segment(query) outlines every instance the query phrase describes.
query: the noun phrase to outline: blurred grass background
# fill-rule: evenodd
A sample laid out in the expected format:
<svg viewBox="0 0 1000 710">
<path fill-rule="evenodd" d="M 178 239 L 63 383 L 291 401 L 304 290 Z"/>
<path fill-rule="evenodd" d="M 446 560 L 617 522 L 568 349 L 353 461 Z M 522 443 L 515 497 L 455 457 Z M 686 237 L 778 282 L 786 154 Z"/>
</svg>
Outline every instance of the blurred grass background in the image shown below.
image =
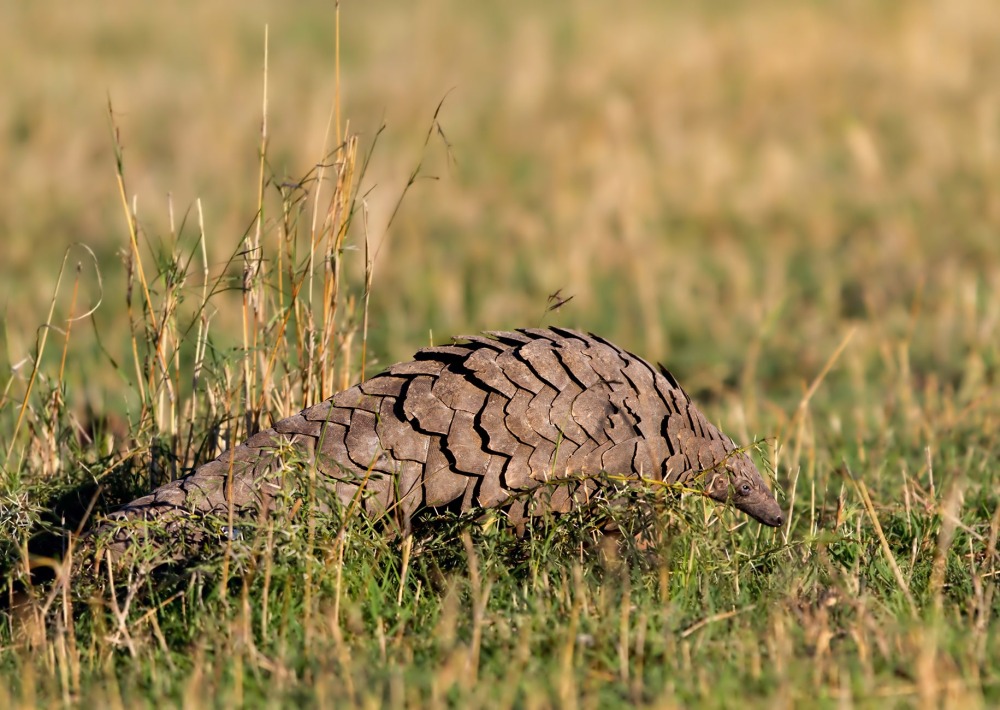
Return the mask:
<svg viewBox="0 0 1000 710">
<path fill-rule="evenodd" d="M 376 0 L 343 6 L 343 114 L 365 142 L 386 122 L 369 174 L 370 234 L 378 241 L 404 183 L 422 157 L 427 176 L 408 197 L 379 257 L 372 303 L 372 339 L 382 360 L 401 359 L 429 337 L 539 322 L 550 292 L 576 296 L 557 321 L 602 332 L 679 370 L 693 389 L 716 389 L 737 377 L 754 346 L 760 386 L 793 388 L 813 376 L 843 335 L 845 320 L 861 324 L 852 352 L 868 367 L 883 359 L 874 344 L 897 338 L 913 341 L 913 367 L 957 381 L 996 334 L 1000 206 L 994 187 L 1000 174 L 1000 18 L 988 2 L 674 3 L 466 3 L 433 0 L 412 5 Z M 297 180 L 319 161 L 333 94 L 333 21 L 329 2 L 299 2 L 292 11 L 274 2 L 179 3 L 154 7 L 117 3 L 6 3 L 0 30 L 2 169 L 8 179 L 0 197 L 2 307 L 12 362 L 26 356 L 47 305 L 63 251 L 71 242 L 84 242 L 100 255 L 106 295 L 97 320 L 113 328 L 122 291 L 119 252 L 128 242 L 114 177 L 107 100 L 111 97 L 124 144 L 128 191 L 138 199 L 139 221 L 154 244 L 168 233 L 167 194 L 179 218 L 200 197 L 204 203 L 210 260 L 224 265 L 254 217 L 265 23 L 270 24 L 270 161 L 275 174 Z M 425 154 L 419 149 L 435 108 L 447 94 L 440 118 L 452 155 L 436 135 Z"/>
<path fill-rule="evenodd" d="M 741 442 L 772 436 L 771 459 L 797 514 L 783 536 L 784 571 L 771 584 L 789 587 L 765 621 L 747 616 L 714 647 L 754 647 L 763 628 L 784 644 L 767 657 L 810 665 L 800 637 L 786 638 L 807 596 L 813 613 L 856 642 L 812 680 L 832 697 L 845 682 L 867 691 L 889 678 L 918 684 L 931 660 L 941 682 L 996 690 L 996 609 L 991 586 L 996 575 L 996 489 L 1000 446 L 1000 15 L 987 0 L 798 3 L 791 0 L 564 3 L 370 0 L 342 4 L 341 111 L 366 150 L 383 126 L 363 185 L 370 237 L 379 250 L 371 298 L 370 355 L 383 364 L 407 358 L 418 346 L 459 333 L 548 323 L 591 330 L 671 369 L 709 416 Z M 269 169 L 274 182 L 294 184 L 320 162 L 335 92 L 332 2 L 52 3 L 0 4 L 0 167 L 7 179 L 0 193 L 0 307 L 10 402 L 18 402 L 66 247 L 80 241 L 97 253 L 104 298 L 91 325 L 74 326 L 65 378 L 67 399 L 78 408 L 119 411 L 130 394 L 129 377 L 108 365 L 130 361 L 123 258 L 129 236 L 119 197 L 107 103 L 110 96 L 123 146 L 128 197 L 136 203 L 144 251 L 193 251 L 199 237 L 192 205 L 201 198 L 212 278 L 226 273 L 256 215 L 265 23 L 269 28 Z M 868 569 L 880 547 L 856 499 L 843 526 L 842 460 L 870 485 L 892 546 L 917 594 L 948 595 L 957 630 L 937 647 L 902 619 L 887 567 Z M 816 537 L 798 545 L 803 520 L 810 536 L 830 525 L 857 544 L 833 562 L 849 598 L 867 599 L 858 579 L 890 580 L 868 611 L 829 622 L 813 584 L 831 570 Z M 220 297 L 212 338 L 221 351 L 239 345 L 239 290 Z M 364 277 L 362 229 L 354 222 L 346 289 L 358 298 Z M 84 282 L 76 313 L 98 298 L 98 283 L 80 250 Z M 939 530 L 947 508 L 960 513 L 961 548 Z M 949 561 L 949 584 L 928 582 L 934 550 Z M 720 608 L 691 597 L 679 614 L 691 622 Z M 416 166 L 421 172 L 390 228 L 385 227 Z M 711 697 L 710 682 L 698 676 L 686 699 Z M 557 292 L 574 300 L 546 316 L 547 297 Z M 69 286 L 56 299 L 56 323 L 69 313 Z M 264 213 L 270 225 L 281 220 L 273 194 Z M 882 654 L 865 655 L 865 635 L 875 635 Z M 180 236 L 171 237 L 170 200 Z"/>
</svg>

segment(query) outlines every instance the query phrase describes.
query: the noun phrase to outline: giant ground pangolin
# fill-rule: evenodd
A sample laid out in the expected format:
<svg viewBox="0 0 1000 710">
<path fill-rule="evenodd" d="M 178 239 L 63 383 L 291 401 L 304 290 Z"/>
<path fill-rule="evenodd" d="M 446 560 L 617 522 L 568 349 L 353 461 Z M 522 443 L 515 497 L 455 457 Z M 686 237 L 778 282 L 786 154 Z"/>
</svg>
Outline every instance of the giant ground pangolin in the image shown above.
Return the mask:
<svg viewBox="0 0 1000 710">
<path fill-rule="evenodd" d="M 781 526 L 783 513 L 751 458 L 699 412 L 671 374 L 595 335 L 550 327 L 459 338 L 453 344 L 419 350 L 411 361 L 401 363 L 265 430 L 180 479 L 126 505 L 98 528 L 112 531 L 108 550 L 119 555 L 146 530 L 157 530 L 149 539 L 203 541 L 205 526 L 196 529 L 189 521 L 207 517 L 246 519 L 273 508 L 276 495 L 288 490 L 289 469 L 315 466 L 313 480 L 341 502 L 407 531 L 417 510 L 444 506 L 463 511 L 499 508 L 519 531 L 540 512 L 565 512 L 598 494 L 607 474 L 672 483 L 731 504 L 766 526 Z"/>
</svg>

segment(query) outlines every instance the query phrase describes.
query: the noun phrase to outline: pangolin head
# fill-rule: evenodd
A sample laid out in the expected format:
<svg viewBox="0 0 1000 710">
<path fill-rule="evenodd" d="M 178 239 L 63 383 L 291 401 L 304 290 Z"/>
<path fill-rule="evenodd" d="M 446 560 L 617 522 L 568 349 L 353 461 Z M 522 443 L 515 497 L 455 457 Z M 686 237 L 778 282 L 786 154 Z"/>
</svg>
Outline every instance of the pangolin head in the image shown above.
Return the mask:
<svg viewBox="0 0 1000 710">
<path fill-rule="evenodd" d="M 780 527 L 784 522 L 784 516 L 780 507 L 761 474 L 749 456 L 744 451 L 734 450 L 729 452 L 713 466 L 704 472 L 705 494 L 717 501 L 730 504 L 762 524 L 772 527 Z"/>
</svg>

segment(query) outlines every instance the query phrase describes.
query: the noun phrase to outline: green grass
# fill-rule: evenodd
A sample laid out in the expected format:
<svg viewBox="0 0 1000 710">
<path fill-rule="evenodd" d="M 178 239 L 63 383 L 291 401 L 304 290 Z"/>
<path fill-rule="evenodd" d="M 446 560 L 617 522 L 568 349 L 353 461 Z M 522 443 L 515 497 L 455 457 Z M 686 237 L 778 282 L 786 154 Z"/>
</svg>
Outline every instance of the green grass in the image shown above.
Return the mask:
<svg viewBox="0 0 1000 710">
<path fill-rule="evenodd" d="M 985 0 L 945 3 L 627 3 L 615 14 L 593 3 L 364 3 L 341 8 L 341 96 L 335 96 L 334 14 L 329 3 L 302 2 L 293 9 L 258 0 L 239 6 L 190 3 L 110 11 L 94 2 L 55 12 L 44 2 L 0 9 L 0 63 L 6 91 L 0 106 L 0 164 L 8 178 L 1 193 L 0 570 L 18 609 L 0 611 L 0 707 L 265 705 L 521 707 L 859 705 L 991 706 L 1000 703 L 997 536 L 1000 529 L 1000 202 L 1000 17 Z M 773 466 L 790 524 L 775 532 L 695 500 L 656 506 L 646 548 L 598 538 L 584 516 L 544 521 L 523 541 L 493 522 L 438 520 L 408 551 L 352 518 L 345 524 L 306 514 L 251 535 L 187 568 L 69 589 L 46 583 L 64 530 L 102 513 L 207 459 L 246 434 L 452 334 L 543 323 L 589 329 L 671 369 L 707 415 L 741 443 L 763 440 L 761 461 Z M 260 162 L 264 22 L 269 32 L 266 160 Z M 547 314 L 547 296 L 558 291 L 574 300 Z"/>
</svg>

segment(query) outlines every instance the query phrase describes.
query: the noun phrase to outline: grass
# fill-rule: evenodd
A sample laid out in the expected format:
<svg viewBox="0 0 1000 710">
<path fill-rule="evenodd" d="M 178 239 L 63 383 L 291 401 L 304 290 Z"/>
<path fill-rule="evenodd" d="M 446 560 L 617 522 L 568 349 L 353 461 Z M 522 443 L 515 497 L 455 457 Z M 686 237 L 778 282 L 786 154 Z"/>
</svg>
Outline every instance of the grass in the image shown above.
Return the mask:
<svg viewBox="0 0 1000 710">
<path fill-rule="evenodd" d="M 493 7 L 439 0 L 406 8 L 379 1 L 342 7 L 339 56 L 330 4 L 302 2 L 293 13 L 258 0 L 233 13 L 222 5 L 186 4 L 109 13 L 89 2 L 53 14 L 42 3 L 0 9 L 0 65 L 7 79 L 0 164 L 12 178 L 0 194 L 0 307 L 4 308 L 0 424 L 0 534 L 5 590 L 23 603 L 0 613 L 0 706 L 454 705 L 464 707 L 722 706 L 803 703 L 991 706 L 1000 703 L 997 580 L 1000 330 L 1000 152 L 1000 19 L 985 0 L 946 3 L 628 3 L 614 16 L 586 2 L 548 8 L 518 0 Z M 191 567 L 88 592 L 43 584 L 66 530 L 202 462 L 245 434 L 451 334 L 543 323 L 591 329 L 671 369 L 707 415 L 743 444 L 763 439 L 790 523 L 774 532 L 698 501 L 657 507 L 648 548 L 597 540 L 583 517 L 545 521 L 524 541 L 492 522 L 440 520 L 411 552 L 352 518 L 343 526 L 317 515 L 258 531 Z M 265 104 L 263 63 L 264 22 L 269 28 Z M 548 295 L 574 298 L 548 314 Z"/>
</svg>

